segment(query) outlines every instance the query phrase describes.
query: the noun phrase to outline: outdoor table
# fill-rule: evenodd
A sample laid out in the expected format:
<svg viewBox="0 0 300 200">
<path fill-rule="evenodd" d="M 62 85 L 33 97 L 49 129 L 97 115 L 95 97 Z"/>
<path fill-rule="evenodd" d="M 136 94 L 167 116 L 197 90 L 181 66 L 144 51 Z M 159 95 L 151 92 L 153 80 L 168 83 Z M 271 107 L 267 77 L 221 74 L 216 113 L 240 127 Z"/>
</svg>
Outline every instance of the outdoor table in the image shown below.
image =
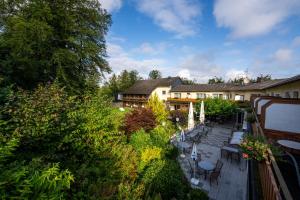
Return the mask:
<svg viewBox="0 0 300 200">
<path fill-rule="evenodd" d="M 290 140 L 278 140 L 277 143 L 286 148 L 293 150 L 300 151 L 300 142 L 298 142 Z"/>
<path fill-rule="evenodd" d="M 208 161 L 206 161 L 202 160 L 204 161 L 199 161 L 198 163 L 198 167 L 199 167 L 205 171 L 205 178 L 206 180 L 207 173 L 215 168 L 215 165 Z"/>
</svg>

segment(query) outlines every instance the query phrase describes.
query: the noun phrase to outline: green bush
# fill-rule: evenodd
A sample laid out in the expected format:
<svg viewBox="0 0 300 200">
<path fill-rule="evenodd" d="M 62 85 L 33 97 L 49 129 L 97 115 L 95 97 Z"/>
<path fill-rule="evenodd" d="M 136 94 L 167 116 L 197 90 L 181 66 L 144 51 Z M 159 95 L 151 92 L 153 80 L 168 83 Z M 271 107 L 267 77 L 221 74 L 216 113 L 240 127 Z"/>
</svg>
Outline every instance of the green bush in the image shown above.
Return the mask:
<svg viewBox="0 0 300 200">
<path fill-rule="evenodd" d="M 145 172 L 142 180 L 149 189 L 150 195 L 155 194 L 161 194 L 162 199 L 170 199 L 174 198 L 179 199 L 185 199 L 185 193 L 187 189 L 187 185 L 183 183 L 184 175 L 176 161 L 168 160 L 158 160 L 153 162 L 152 162 Z"/>
<path fill-rule="evenodd" d="M 237 106 L 235 102 L 230 100 L 226 100 L 218 98 L 209 98 L 204 100 L 205 111 L 205 115 L 209 117 L 222 117 L 226 118 L 229 117 L 237 112 Z M 196 105 L 196 111 L 199 112 L 200 112 L 201 102 L 197 102 Z"/>
<path fill-rule="evenodd" d="M 134 148 L 137 152 L 140 152 L 145 148 L 152 146 L 152 141 L 150 135 L 147 133 L 142 129 L 132 134 L 130 139 L 130 143 Z"/>
<path fill-rule="evenodd" d="M 191 188 L 188 195 L 188 199 L 191 200 L 208 200 L 209 198 L 206 193 L 201 190 L 197 189 L 193 189 Z"/>
<path fill-rule="evenodd" d="M 253 115 L 255 114 L 250 113 L 252 114 L 248 113 L 246 119 L 246 121 L 250 123 L 254 123 L 256 120 L 255 116 Z"/>
</svg>

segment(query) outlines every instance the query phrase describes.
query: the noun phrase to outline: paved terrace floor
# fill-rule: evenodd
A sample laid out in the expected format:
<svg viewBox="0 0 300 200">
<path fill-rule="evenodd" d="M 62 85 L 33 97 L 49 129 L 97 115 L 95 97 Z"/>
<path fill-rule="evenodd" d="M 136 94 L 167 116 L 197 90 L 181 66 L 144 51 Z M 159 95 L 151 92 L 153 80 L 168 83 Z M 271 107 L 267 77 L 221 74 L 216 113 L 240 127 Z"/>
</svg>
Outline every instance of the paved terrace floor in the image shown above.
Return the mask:
<svg viewBox="0 0 300 200">
<path fill-rule="evenodd" d="M 215 125 L 206 137 L 202 137 L 200 142 L 197 146 L 197 152 L 201 154 L 201 159 L 210 161 L 211 163 L 215 164 L 219 158 L 223 163 L 223 167 L 221 171 L 221 175 L 218 181 L 220 183 L 213 182 L 210 187 L 209 178 L 205 180 L 203 176 L 199 177 L 200 182 L 198 186 L 192 185 L 192 187 L 201 189 L 207 192 L 210 199 L 217 200 L 247 200 L 247 185 L 248 169 L 247 163 L 242 158 L 240 163 L 238 163 L 234 160 L 228 160 L 225 158 L 221 158 L 220 150 L 223 145 L 223 142 L 228 140 L 231 134 L 231 130 L 232 126 L 228 125 Z M 184 173 L 188 180 L 191 180 L 190 167 L 189 168 L 188 158 L 193 165 L 193 162 L 190 154 L 186 153 L 184 158 L 179 157 L 178 160 Z M 185 141 L 189 143 L 192 145 L 192 141 Z"/>
</svg>

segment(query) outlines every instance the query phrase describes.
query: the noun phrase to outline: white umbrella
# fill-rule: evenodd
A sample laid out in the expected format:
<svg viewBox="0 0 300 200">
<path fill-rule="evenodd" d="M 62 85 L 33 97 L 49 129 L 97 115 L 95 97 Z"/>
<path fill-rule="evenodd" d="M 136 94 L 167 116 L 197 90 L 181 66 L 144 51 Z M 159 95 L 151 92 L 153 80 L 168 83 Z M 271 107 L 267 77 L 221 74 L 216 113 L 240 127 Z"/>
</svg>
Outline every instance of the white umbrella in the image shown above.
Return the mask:
<svg viewBox="0 0 300 200">
<path fill-rule="evenodd" d="M 201 103 L 200 114 L 199 118 L 200 120 L 200 124 L 204 124 L 205 118 L 204 104 L 203 100 Z"/>
<path fill-rule="evenodd" d="M 198 185 L 199 181 L 199 180 L 195 178 L 195 173 L 196 163 L 195 163 L 197 159 L 197 148 L 195 143 L 193 143 L 192 154 L 191 152 L 191 157 L 194 162 L 193 176 L 191 180 L 191 183 L 195 185 Z"/>
<path fill-rule="evenodd" d="M 181 141 L 185 141 L 185 134 L 183 129 L 181 132 Z"/>
<path fill-rule="evenodd" d="M 197 160 L 197 148 L 195 143 L 193 143 L 192 151 L 191 156 L 192 160 L 195 160 L 193 161 Z"/>
<path fill-rule="evenodd" d="M 194 120 L 193 105 L 191 101 L 190 104 L 188 118 L 188 130 L 192 130 L 194 127 Z"/>
</svg>

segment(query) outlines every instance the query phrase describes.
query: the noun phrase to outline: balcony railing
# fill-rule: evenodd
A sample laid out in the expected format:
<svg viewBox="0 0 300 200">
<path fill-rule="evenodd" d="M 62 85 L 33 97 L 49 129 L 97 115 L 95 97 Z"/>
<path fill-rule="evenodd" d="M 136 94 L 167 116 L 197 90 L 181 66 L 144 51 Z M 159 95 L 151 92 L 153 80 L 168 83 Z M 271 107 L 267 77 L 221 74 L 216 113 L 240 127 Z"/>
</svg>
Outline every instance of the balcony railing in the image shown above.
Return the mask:
<svg viewBox="0 0 300 200">
<path fill-rule="evenodd" d="M 270 149 L 268 149 L 268 154 L 269 152 L 268 158 L 263 162 L 259 163 L 259 171 L 262 188 L 264 199 L 269 200 L 283 200 L 281 199 L 291 200 L 293 199 L 291 194 L 290 193 L 283 177 L 275 159 Z M 257 117 L 255 113 L 256 121 L 252 126 L 253 134 L 256 136 L 260 136 L 265 137 L 264 133 L 260 125 Z"/>
<path fill-rule="evenodd" d="M 128 101 L 141 102 L 145 102 L 149 100 L 145 97 L 123 97 L 122 101 L 123 100 L 124 101 Z"/>
<path fill-rule="evenodd" d="M 202 99 L 198 99 L 186 98 L 167 98 L 167 101 L 172 102 L 185 103 L 194 102 L 192 103 L 200 102 L 198 101 Z"/>
</svg>

